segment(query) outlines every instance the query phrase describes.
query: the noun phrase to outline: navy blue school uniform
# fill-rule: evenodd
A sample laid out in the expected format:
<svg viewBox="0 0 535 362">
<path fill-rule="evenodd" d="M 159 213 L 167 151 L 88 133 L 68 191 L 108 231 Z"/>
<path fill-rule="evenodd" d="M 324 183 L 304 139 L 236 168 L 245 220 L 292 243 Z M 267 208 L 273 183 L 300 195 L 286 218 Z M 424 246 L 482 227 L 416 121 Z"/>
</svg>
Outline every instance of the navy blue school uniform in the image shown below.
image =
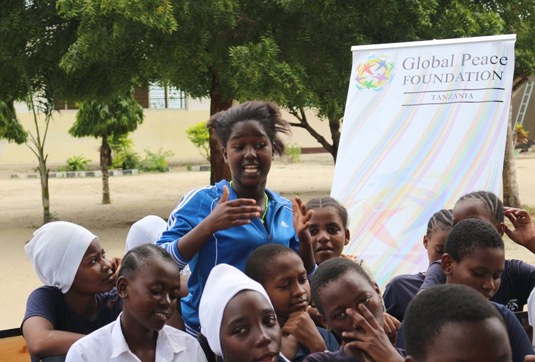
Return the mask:
<svg viewBox="0 0 535 362">
<path fill-rule="evenodd" d="M 416 274 L 405 274 L 394 277 L 386 286 L 383 294 L 383 298 L 387 313 L 401 321 L 404 319 L 404 315 L 407 307 L 410 302 L 416 295 L 420 289 L 425 277 L 425 273 L 421 272 Z"/>
<path fill-rule="evenodd" d="M 49 286 L 42 286 L 33 291 L 28 298 L 25 315 L 21 327 L 28 318 L 35 316 L 43 317 L 51 323 L 55 330 L 84 334 L 86 335 L 116 320 L 122 309 L 122 303 L 119 299 L 115 287 L 110 293 L 96 294 L 99 312 L 98 316 L 92 321 L 73 312 L 66 301 L 61 290 L 55 287 Z M 32 357 L 32 361 L 37 360 Z"/>
<path fill-rule="evenodd" d="M 498 290 L 491 300 L 492 301 L 504 305 L 513 312 L 522 311 L 527 303 L 530 293 L 535 287 L 535 267 L 520 260 L 512 259 L 510 260 L 506 259 L 505 264 L 504 271 L 501 276 L 501 283 Z M 425 279 L 420 289 L 426 289 L 434 285 L 446 283 L 446 277 L 442 271 L 440 261 L 435 261 L 430 266 L 425 275 Z"/>
<path fill-rule="evenodd" d="M 497 303 L 505 305 L 510 310 L 513 312 L 522 311 L 527 303 L 527 301 L 531 292 L 535 287 L 535 267 L 520 260 L 512 259 L 505 261 L 505 269 L 501 277 L 501 283 L 499 289 L 491 300 Z"/>
</svg>

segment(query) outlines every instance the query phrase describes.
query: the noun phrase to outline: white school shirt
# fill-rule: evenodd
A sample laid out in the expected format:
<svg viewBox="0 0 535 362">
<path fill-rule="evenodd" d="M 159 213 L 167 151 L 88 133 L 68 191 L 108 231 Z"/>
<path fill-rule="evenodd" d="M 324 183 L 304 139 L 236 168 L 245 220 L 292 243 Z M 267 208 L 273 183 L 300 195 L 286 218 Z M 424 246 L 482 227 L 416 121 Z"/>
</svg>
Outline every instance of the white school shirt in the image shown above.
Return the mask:
<svg viewBox="0 0 535 362">
<path fill-rule="evenodd" d="M 529 325 L 535 328 L 535 288 L 530 294 L 527 302 L 528 316 L 528 321 Z M 535 334 L 534 332 L 532 339 L 532 345 L 535 346 Z"/>
<path fill-rule="evenodd" d="M 66 357 L 66 362 L 75 362 L 84 361 L 91 362 L 95 361 L 132 362 L 140 362 L 139 358 L 131 352 L 122 332 L 120 320 L 120 315 L 115 321 L 93 332 L 74 343 L 69 350 Z M 169 362 L 207 362 L 205 355 L 197 340 L 184 332 L 165 324 L 163 329 L 159 331 L 156 346 L 156 361 Z"/>
</svg>

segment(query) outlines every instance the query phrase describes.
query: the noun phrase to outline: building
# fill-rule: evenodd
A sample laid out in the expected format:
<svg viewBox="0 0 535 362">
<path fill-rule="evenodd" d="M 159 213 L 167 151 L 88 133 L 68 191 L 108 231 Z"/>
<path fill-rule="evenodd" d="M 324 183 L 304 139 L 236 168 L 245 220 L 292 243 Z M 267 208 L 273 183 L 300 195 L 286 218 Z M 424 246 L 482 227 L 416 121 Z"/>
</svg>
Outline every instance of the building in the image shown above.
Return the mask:
<svg viewBox="0 0 535 362">
<path fill-rule="evenodd" d="M 184 164 L 205 162 L 197 149 L 187 138 L 185 131 L 188 127 L 209 119 L 210 99 L 195 99 L 188 97 L 182 92 L 176 89 L 153 86 L 147 91 L 136 91 L 136 98 L 143 107 L 145 119 L 141 125 L 129 136 L 133 141 L 133 149 L 143 158 L 145 154 L 145 148 L 155 153 L 159 150 L 173 152 L 174 156 L 169 159 L 170 162 Z M 89 137 L 83 138 L 76 138 L 67 133 L 76 118 L 76 105 L 62 103 L 57 105 L 60 110 L 53 115 L 53 119 L 50 124 L 45 146 L 45 150 L 48 155 L 48 166 L 52 168 L 66 164 L 67 159 L 73 156 L 81 155 L 88 159 L 92 160 L 91 164 L 98 164 L 101 140 Z M 27 146 L 10 143 L 5 140 L 0 140 L 0 166 L 8 167 L 11 165 L 37 167 L 37 160 L 35 156 Z M 297 144 L 304 148 L 317 151 L 322 149 L 321 145 L 305 130 L 294 127 L 292 137 L 286 141 L 290 144 Z M 27 130 L 34 132 L 33 115 L 25 104 L 21 103 L 16 105 L 16 109 L 19 120 Z M 321 121 L 310 112 L 311 123 L 316 130 L 330 139 L 328 123 Z M 291 122 L 297 122 L 292 116 L 284 111 L 284 118 Z"/>
</svg>

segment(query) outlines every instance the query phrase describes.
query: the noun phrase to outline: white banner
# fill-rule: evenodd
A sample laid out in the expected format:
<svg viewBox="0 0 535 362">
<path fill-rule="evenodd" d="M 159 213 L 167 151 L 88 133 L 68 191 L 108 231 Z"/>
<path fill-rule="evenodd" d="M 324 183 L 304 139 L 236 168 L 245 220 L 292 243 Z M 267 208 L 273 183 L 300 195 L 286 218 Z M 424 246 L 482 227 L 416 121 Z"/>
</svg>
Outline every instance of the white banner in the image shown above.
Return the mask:
<svg viewBox="0 0 535 362">
<path fill-rule="evenodd" d="M 514 68 L 514 49 L 515 35 L 498 36 L 361 46 L 353 47 L 353 65 L 331 195 L 343 204 L 349 211 L 351 240 L 344 252 L 362 257 L 372 268 L 379 284 L 383 286 L 395 275 L 427 270 L 428 259 L 422 241 L 429 218 L 441 208 L 451 208 L 459 197 L 471 191 L 486 190 L 501 195 L 503 161 Z"/>
</svg>

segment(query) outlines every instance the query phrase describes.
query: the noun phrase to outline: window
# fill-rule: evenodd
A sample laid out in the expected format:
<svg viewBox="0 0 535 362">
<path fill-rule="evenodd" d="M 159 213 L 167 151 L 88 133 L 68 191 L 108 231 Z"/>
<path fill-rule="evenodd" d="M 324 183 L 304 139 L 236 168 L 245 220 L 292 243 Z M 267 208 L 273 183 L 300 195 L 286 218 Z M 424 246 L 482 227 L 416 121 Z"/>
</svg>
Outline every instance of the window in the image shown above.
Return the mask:
<svg viewBox="0 0 535 362">
<path fill-rule="evenodd" d="M 167 86 L 163 86 L 155 84 L 151 84 L 149 87 L 149 108 L 154 109 L 186 109 L 186 98 L 184 92 L 180 90 L 175 87 Z"/>
<path fill-rule="evenodd" d="M 78 104 L 72 101 L 67 101 L 60 99 L 56 100 L 55 99 L 54 108 L 54 109 L 58 111 L 65 110 L 74 110 L 78 109 Z"/>
</svg>

